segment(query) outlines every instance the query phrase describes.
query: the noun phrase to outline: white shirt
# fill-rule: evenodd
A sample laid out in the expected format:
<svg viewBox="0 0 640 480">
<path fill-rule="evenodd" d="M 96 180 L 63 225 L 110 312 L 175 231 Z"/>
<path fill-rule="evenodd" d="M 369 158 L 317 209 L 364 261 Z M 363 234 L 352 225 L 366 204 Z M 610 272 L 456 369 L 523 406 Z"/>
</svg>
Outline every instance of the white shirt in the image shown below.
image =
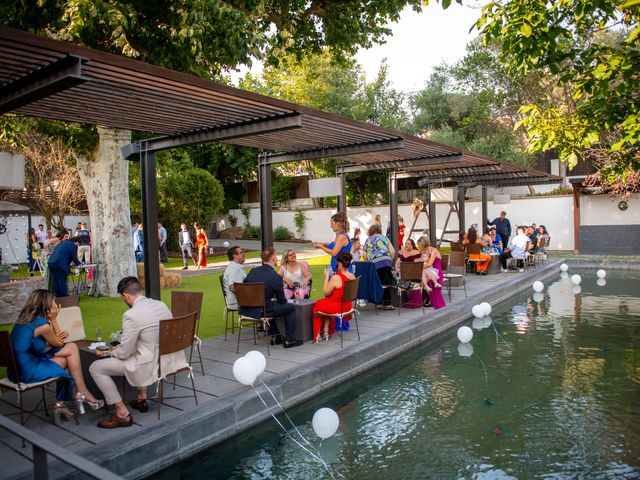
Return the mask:
<svg viewBox="0 0 640 480">
<path fill-rule="evenodd" d="M 190 231 L 182 231 L 183 243 L 184 244 L 192 243 L 191 242 Z"/>
<path fill-rule="evenodd" d="M 236 309 L 238 308 L 237 299 L 234 293 L 230 290 L 229 285 L 233 285 L 235 283 L 243 283 L 247 275 L 243 266 L 235 261 L 231 261 L 225 270 L 223 277 L 223 284 L 226 296 L 227 307 Z"/>
<path fill-rule="evenodd" d="M 529 243 L 529 238 L 524 234 L 519 234 L 513 238 L 510 243 L 511 252 L 512 258 L 526 258 L 526 248 L 528 241 Z"/>
<path fill-rule="evenodd" d="M 38 229 L 38 230 L 35 231 L 36 238 L 39 243 L 45 244 L 47 240 L 47 233 L 46 231 L 42 231 Z"/>
</svg>

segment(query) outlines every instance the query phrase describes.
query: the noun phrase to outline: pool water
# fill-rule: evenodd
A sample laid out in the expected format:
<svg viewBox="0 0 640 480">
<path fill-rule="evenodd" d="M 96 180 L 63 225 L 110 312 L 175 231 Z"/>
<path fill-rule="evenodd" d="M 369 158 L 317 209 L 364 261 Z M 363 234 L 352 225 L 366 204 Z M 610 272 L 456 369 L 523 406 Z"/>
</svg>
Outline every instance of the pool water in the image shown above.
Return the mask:
<svg viewBox="0 0 640 480">
<path fill-rule="evenodd" d="M 288 412 L 302 434 L 315 445 L 337 479 L 474 479 L 583 478 L 587 479 L 640 478 L 640 274 L 610 271 L 604 287 L 597 286 L 594 272 L 582 272 L 582 293 L 574 294 L 570 278 L 547 280 L 544 301 L 536 302 L 531 291 L 492 311 L 492 325 L 474 332 L 471 356 L 468 347 L 460 347 L 454 330 L 378 369 Z M 271 420 L 262 425 L 200 455 L 176 465 L 153 478 L 306 479 L 332 478 L 326 470 Z M 310 426 L 314 410 L 322 406 L 329 406 L 339 413 L 340 426 L 335 436 L 321 443 Z M 279 417 L 292 436 L 298 438 L 286 419 Z M 470 321 L 465 324 L 483 328 L 488 322 Z"/>
</svg>

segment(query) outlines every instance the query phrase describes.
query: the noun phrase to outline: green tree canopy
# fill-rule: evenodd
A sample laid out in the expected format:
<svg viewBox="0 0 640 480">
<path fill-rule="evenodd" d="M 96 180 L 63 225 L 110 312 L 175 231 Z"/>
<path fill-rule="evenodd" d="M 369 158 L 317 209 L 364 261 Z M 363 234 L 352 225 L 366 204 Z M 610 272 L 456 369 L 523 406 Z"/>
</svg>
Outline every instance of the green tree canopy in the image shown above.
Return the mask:
<svg viewBox="0 0 640 480">
<path fill-rule="evenodd" d="M 626 175 L 640 169 L 640 27 L 640 1 L 596 0 L 552 1 L 504 0 L 487 3 L 476 25 L 487 42 L 498 42 L 501 46 L 500 58 L 511 77 L 515 78 L 537 72 L 557 78 L 559 88 L 565 89 L 575 101 L 573 105 L 541 105 L 533 102 L 520 108 L 523 118 L 520 123 L 527 130 L 530 151 L 543 151 L 554 147 L 561 158 L 571 166 L 575 164 L 579 156 L 586 155 L 599 160 L 602 173 L 606 176 Z"/>
</svg>

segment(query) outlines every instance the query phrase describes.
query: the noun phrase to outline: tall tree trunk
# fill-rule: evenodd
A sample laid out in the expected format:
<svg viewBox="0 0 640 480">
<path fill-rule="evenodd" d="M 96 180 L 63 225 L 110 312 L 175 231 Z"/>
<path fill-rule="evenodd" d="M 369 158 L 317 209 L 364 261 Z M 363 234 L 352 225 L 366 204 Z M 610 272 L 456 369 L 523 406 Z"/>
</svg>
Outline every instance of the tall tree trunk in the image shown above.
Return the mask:
<svg viewBox="0 0 640 480">
<path fill-rule="evenodd" d="M 131 132 L 128 131 L 98 127 L 99 141 L 94 152 L 93 158 L 78 158 L 78 168 L 85 191 L 91 219 L 91 233 L 93 248 L 93 260 L 100 262 L 99 274 L 97 279 L 100 293 L 104 295 L 117 296 L 117 283 L 125 276 L 135 275 L 135 263 L 131 230 L 129 194 L 128 185 L 128 162 L 123 159 L 120 148 L 131 142 Z"/>
</svg>

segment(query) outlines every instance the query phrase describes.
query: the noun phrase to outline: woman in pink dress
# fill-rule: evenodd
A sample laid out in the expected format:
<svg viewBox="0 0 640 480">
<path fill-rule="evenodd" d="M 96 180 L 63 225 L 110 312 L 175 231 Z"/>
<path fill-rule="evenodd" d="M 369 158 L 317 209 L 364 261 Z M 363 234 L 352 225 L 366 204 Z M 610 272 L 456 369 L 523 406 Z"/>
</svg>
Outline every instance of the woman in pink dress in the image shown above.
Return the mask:
<svg viewBox="0 0 640 480">
<path fill-rule="evenodd" d="M 430 240 L 428 236 L 423 235 L 417 242 L 418 247 L 422 253 L 421 261 L 424 261 L 424 267 L 422 279 L 422 286 L 429 299 L 430 306 L 436 309 L 446 306 L 441 290 L 443 280 L 443 276 L 441 254 L 436 248 L 431 245 Z"/>
</svg>

